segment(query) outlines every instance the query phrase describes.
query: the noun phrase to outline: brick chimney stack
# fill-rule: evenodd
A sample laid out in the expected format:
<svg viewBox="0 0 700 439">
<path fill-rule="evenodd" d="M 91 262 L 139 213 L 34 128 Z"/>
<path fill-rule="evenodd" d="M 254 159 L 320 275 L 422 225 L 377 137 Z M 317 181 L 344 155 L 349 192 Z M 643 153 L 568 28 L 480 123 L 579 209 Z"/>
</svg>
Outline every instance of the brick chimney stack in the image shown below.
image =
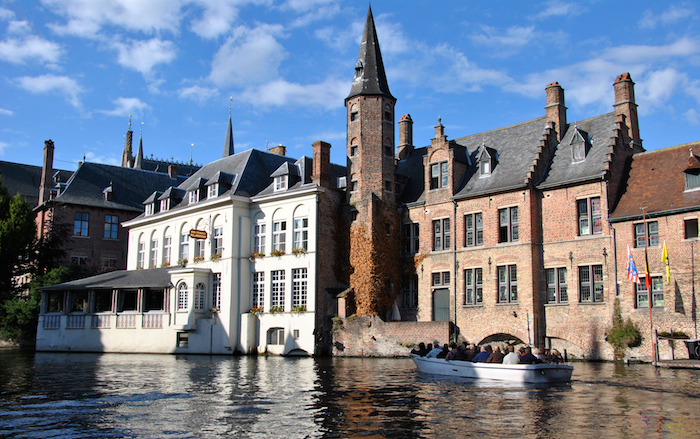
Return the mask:
<svg viewBox="0 0 700 439">
<path fill-rule="evenodd" d="M 273 154 L 284 156 L 286 155 L 286 148 L 285 146 L 280 144 L 279 146 L 269 148 L 268 152 L 272 153 Z"/>
<path fill-rule="evenodd" d="M 413 122 L 410 114 L 404 114 L 400 119 L 398 123 L 399 125 L 399 135 L 398 158 L 399 160 L 403 160 L 411 153 L 413 149 L 413 145 L 412 128 Z"/>
<path fill-rule="evenodd" d="M 621 115 L 624 116 L 624 123 L 628 129 L 628 133 L 632 146 L 641 146 L 642 142 L 639 133 L 637 110 L 637 104 L 635 103 L 634 84 L 629 73 L 624 73 L 617 77 L 614 84 L 615 100 L 614 106 L 616 117 Z"/>
<path fill-rule="evenodd" d="M 331 178 L 330 150 L 331 144 L 321 141 L 317 141 L 313 143 L 313 162 L 312 181 L 318 185 L 323 187 L 330 188 Z"/>
<path fill-rule="evenodd" d="M 168 166 L 168 173 L 171 178 L 177 178 L 177 166 L 173 164 L 172 164 Z"/>
<path fill-rule="evenodd" d="M 53 168 L 54 144 L 51 139 L 45 142 L 41 180 L 39 194 L 39 204 L 42 204 L 49 200 L 53 181 L 52 182 Z"/>
<path fill-rule="evenodd" d="M 553 82 L 546 87 L 546 112 L 547 122 L 553 122 L 555 131 L 557 132 L 557 140 L 561 140 L 567 128 L 567 120 L 565 103 L 564 90 L 558 82 Z"/>
</svg>

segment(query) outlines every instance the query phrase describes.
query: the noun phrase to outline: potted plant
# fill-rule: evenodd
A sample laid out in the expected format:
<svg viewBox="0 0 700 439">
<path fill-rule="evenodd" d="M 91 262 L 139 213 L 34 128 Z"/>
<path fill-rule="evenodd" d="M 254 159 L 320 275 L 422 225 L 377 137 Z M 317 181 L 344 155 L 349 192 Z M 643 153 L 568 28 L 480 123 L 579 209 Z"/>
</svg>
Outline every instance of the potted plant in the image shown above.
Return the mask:
<svg viewBox="0 0 700 439">
<path fill-rule="evenodd" d="M 161 265 L 161 267 L 166 267 L 170 266 L 170 262 L 168 261 L 163 261 Z"/>
<path fill-rule="evenodd" d="M 270 308 L 270 313 L 274 314 L 284 312 L 283 307 L 279 306 L 274 306 Z"/>
<path fill-rule="evenodd" d="M 194 263 L 199 263 L 204 261 L 206 259 L 202 256 L 198 255 L 194 257 L 193 260 Z"/>
<path fill-rule="evenodd" d="M 255 306 L 250 309 L 250 313 L 257 316 L 263 313 L 263 308 L 261 307 Z"/>
<path fill-rule="evenodd" d="M 216 262 L 220 260 L 221 258 L 221 254 L 217 253 L 213 253 L 210 258 L 211 261 Z"/>
<path fill-rule="evenodd" d="M 276 249 L 271 252 L 271 255 L 274 256 L 278 257 L 278 258 L 285 254 L 285 252 L 281 250 Z"/>
<path fill-rule="evenodd" d="M 256 251 L 253 251 L 251 254 L 250 259 L 253 260 L 264 257 L 264 254 L 260 252 Z"/>
<path fill-rule="evenodd" d="M 185 267 L 188 263 L 188 259 L 186 258 L 180 258 L 177 263 L 178 263 L 179 266 Z"/>
<path fill-rule="evenodd" d="M 307 310 L 307 309 L 306 305 L 297 305 L 292 307 L 291 312 L 300 314 L 306 312 Z"/>
<path fill-rule="evenodd" d="M 297 257 L 299 257 L 306 254 L 307 252 L 307 250 L 305 248 L 301 247 L 297 247 L 292 249 L 292 254 L 296 256 Z"/>
<path fill-rule="evenodd" d="M 209 310 L 212 315 L 215 315 L 219 313 L 219 308 L 215 306 L 212 306 Z"/>
</svg>

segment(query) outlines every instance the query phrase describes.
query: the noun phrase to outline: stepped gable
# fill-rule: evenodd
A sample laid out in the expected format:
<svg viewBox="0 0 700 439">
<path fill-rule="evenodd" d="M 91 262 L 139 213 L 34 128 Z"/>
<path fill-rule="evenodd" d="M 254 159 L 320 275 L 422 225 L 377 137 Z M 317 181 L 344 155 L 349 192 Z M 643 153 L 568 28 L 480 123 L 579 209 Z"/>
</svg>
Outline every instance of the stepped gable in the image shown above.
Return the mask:
<svg viewBox="0 0 700 439">
<path fill-rule="evenodd" d="M 167 174 L 95 163 L 87 163 L 82 164 L 69 180 L 65 188 L 53 201 L 60 203 L 73 204 L 85 206 L 136 211 L 143 211 L 142 201 L 155 191 L 163 191 L 169 187 L 182 182 L 184 177 L 173 179 Z M 111 185 L 113 189 L 113 201 L 106 201 L 103 190 Z"/>
<path fill-rule="evenodd" d="M 634 155 L 625 189 L 615 209 L 609 216 L 611 220 L 622 220 L 642 218 L 642 207 L 646 207 L 647 215 L 653 214 L 681 212 L 687 210 L 697 210 L 700 206 L 700 189 L 685 190 L 685 175 L 691 151 L 700 152 L 700 141 L 668 148 L 640 153 Z"/>
<path fill-rule="evenodd" d="M 606 175 L 608 169 L 612 144 L 616 126 L 614 112 L 570 124 L 555 151 L 545 178 L 537 186 L 541 189 L 562 185 L 577 183 L 595 179 L 599 179 Z M 580 135 L 587 138 L 583 139 L 587 144 L 587 151 L 583 160 L 574 160 L 574 154 L 572 140 L 575 144 Z"/>
</svg>

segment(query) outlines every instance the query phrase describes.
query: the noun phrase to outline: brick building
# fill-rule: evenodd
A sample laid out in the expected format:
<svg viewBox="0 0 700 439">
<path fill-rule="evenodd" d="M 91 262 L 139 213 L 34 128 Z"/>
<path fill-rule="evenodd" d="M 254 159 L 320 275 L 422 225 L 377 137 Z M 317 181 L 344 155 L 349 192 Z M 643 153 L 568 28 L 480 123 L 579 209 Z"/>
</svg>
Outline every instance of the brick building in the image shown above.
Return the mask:
<svg viewBox="0 0 700 439">
<path fill-rule="evenodd" d="M 630 237 L 616 235 L 611 215 L 627 202 L 632 184 L 638 190 L 641 185 L 634 173 L 633 161 L 645 157 L 640 136 L 632 77 L 627 73 L 618 76 L 613 83 L 612 112 L 568 124 L 563 87 L 556 82 L 546 86 L 544 116 L 523 123 L 450 140 L 439 118 L 429 146 L 415 147 L 410 114 L 399 118 L 398 152 L 394 154 L 394 98 L 389 91 L 370 8 L 350 93 L 347 99 L 348 210 L 352 223 L 350 235 L 350 285 L 355 291 L 358 314 L 378 315 L 387 320 L 397 317 L 391 306 L 394 299 L 404 321 L 451 321 L 460 338 L 473 342 L 497 341 L 552 346 L 580 358 L 612 358 L 612 347 L 605 342 L 605 333 L 611 327 L 615 298 L 622 297 L 624 318 L 633 310 L 627 285 L 619 275 L 626 268 L 626 255 L 619 244 Z M 391 246 L 398 237 L 402 259 L 389 257 L 390 265 L 382 261 L 380 247 Z M 372 240 L 381 237 L 381 246 L 371 246 L 353 234 L 353 228 L 369 229 Z M 665 325 L 687 328 L 687 314 L 678 320 L 671 312 L 655 309 L 671 320 Z M 371 264 L 352 258 L 357 252 L 374 256 Z M 649 357 L 648 335 L 636 354 Z M 392 273 L 401 273 L 398 293 Z M 696 175 L 697 166 L 688 164 L 687 174 Z M 692 303 L 690 293 L 681 293 L 685 304 Z M 683 230 L 682 218 L 677 220 L 676 234 Z M 690 291 L 692 282 L 679 287 L 682 292 Z M 358 278 L 358 272 L 371 273 Z M 633 172 L 627 180 L 631 164 Z"/>
</svg>

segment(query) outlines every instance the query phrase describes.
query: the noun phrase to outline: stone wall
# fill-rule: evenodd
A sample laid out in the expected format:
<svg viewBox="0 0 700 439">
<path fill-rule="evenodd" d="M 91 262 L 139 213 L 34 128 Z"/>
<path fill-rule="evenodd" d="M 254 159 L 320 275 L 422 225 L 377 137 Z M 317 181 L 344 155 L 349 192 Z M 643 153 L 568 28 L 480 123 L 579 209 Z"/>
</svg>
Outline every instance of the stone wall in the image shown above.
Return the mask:
<svg viewBox="0 0 700 439">
<path fill-rule="evenodd" d="M 451 332 L 451 322 L 385 322 L 377 317 L 362 317 L 352 316 L 345 319 L 336 318 L 333 334 L 333 356 L 370 357 L 382 357 L 407 356 L 412 348 L 411 345 L 423 342 L 427 344 L 437 340 L 442 344 L 448 343 Z M 342 328 L 338 327 L 342 321 Z"/>
</svg>

